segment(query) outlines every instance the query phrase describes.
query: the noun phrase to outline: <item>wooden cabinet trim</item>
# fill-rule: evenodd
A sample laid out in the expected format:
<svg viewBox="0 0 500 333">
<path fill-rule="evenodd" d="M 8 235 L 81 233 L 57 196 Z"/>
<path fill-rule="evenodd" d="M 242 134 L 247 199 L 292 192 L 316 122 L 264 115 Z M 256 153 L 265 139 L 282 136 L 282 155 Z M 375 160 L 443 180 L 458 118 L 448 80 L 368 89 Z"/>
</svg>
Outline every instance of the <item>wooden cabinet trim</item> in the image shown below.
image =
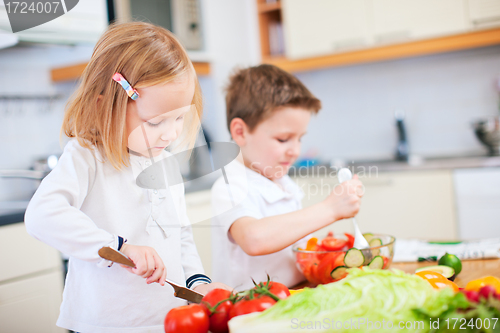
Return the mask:
<svg viewBox="0 0 500 333">
<path fill-rule="evenodd" d="M 291 60 L 283 56 L 279 57 L 263 57 L 262 62 L 275 65 L 289 72 L 296 72 L 322 69 L 331 67 L 342 66 L 373 62 L 425 55 L 449 52 L 467 49 L 476 48 L 500 44 L 500 28 L 493 28 L 495 29 L 482 30 L 460 34 L 430 39 L 420 40 L 401 44 L 381 46 L 360 50 L 303 59 Z"/>
<path fill-rule="evenodd" d="M 53 82 L 60 82 L 70 80 L 74 80 L 79 79 L 87 65 L 87 63 L 82 63 L 74 65 L 55 68 L 51 69 L 51 78 Z M 209 62 L 193 62 L 193 65 L 198 76 L 209 75 L 211 71 Z"/>
</svg>

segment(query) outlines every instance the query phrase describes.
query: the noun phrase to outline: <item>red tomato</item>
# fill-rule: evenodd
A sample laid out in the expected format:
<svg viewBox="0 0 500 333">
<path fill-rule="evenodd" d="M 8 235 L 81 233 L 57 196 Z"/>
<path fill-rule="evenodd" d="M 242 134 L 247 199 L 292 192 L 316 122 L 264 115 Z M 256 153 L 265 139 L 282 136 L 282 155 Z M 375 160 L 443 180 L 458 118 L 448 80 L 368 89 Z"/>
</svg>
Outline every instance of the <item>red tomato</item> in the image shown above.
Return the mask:
<svg viewBox="0 0 500 333">
<path fill-rule="evenodd" d="M 229 331 L 227 323 L 229 319 L 229 313 L 233 305 L 229 299 L 232 294 L 230 291 L 223 289 L 214 289 L 203 297 L 201 304 L 206 308 L 209 314 L 210 327 L 209 328 L 212 333 L 226 333 Z M 213 309 L 214 306 L 221 301 L 224 301 L 218 305 L 217 308 Z M 209 306 L 212 311 L 208 308 Z"/>
<path fill-rule="evenodd" d="M 315 262 L 311 265 L 310 270 L 310 279 L 309 281 L 315 284 L 320 284 L 321 282 L 321 281 L 318 274 L 318 270 L 319 264 L 318 262 Z"/>
<path fill-rule="evenodd" d="M 175 308 L 169 311 L 165 318 L 164 324 L 165 332 L 168 333 L 172 332 L 181 333 L 207 333 L 209 328 L 209 318 L 204 307 L 199 304 L 192 304 Z"/>
<path fill-rule="evenodd" d="M 321 244 L 323 248 L 324 248 L 328 251 L 337 251 L 342 249 L 347 243 L 347 241 L 345 240 L 332 237 L 327 237 L 322 240 Z"/>
<path fill-rule="evenodd" d="M 385 269 L 389 266 L 390 262 L 390 259 L 388 257 L 382 256 L 384 262 L 383 267 L 383 269 Z"/>
<path fill-rule="evenodd" d="M 233 318 L 233 317 L 250 313 L 263 311 L 272 306 L 276 303 L 271 297 L 267 296 L 257 296 L 256 298 L 250 299 L 244 299 L 235 303 L 231 309 L 229 319 Z"/>
<path fill-rule="evenodd" d="M 268 289 L 271 293 L 278 297 L 278 298 L 283 299 L 287 298 L 290 294 L 289 289 L 283 284 L 278 282 L 270 281 L 268 282 L 258 284 L 263 287 Z M 253 288 L 256 289 L 257 287 Z"/>
<path fill-rule="evenodd" d="M 318 266 L 317 272 L 317 276 L 321 283 L 325 284 L 334 281 L 331 277 L 331 273 L 336 266 L 335 265 L 336 260 L 339 255 L 339 253 L 328 253 L 320 262 Z"/>
<path fill-rule="evenodd" d="M 334 268 L 340 266 L 345 266 L 344 259 L 346 252 L 341 252 L 337 257 L 335 260 L 334 264 Z"/>
<path fill-rule="evenodd" d="M 355 240 L 354 236 L 348 233 L 344 233 L 347 238 L 348 238 L 347 243 L 347 245 L 348 249 L 352 248 L 354 244 L 354 238 Z"/>
</svg>

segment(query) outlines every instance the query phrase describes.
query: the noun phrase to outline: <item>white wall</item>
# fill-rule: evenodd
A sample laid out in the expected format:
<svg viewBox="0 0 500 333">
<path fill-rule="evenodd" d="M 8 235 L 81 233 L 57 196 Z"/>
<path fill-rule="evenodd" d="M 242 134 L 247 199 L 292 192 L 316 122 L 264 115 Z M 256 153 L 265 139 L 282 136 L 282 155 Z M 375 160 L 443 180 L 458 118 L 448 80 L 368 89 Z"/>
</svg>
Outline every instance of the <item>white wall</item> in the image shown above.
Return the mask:
<svg viewBox="0 0 500 333">
<path fill-rule="evenodd" d="M 406 113 L 406 127 L 411 153 L 427 156 L 482 154 L 486 152 L 474 135 L 470 125 L 471 121 L 486 115 L 498 114 L 500 94 L 494 83 L 500 78 L 500 46 L 486 48 L 406 59 L 331 69 L 297 74 L 298 78 L 322 101 L 323 107 L 318 116 L 311 121 L 308 134 L 303 138 L 303 151 L 314 148 L 318 149 L 322 157 L 328 160 L 335 158 L 346 159 L 378 159 L 391 158 L 395 150 L 397 137 L 394 116 L 394 109 L 403 109 Z"/>
<path fill-rule="evenodd" d="M 202 78 L 201 82 L 206 104 L 204 120 L 207 130 L 211 134 L 213 141 L 229 141 L 229 136 L 225 120 L 225 104 L 223 90 L 227 83 L 229 75 L 233 72 L 235 68 L 255 65 L 259 63 L 260 57 L 256 0 L 202 0 L 204 24 L 207 51 L 211 58 L 211 79 Z"/>
<path fill-rule="evenodd" d="M 61 99 L 49 101 L 38 100 L 26 101 L 0 100 L 0 169 L 25 169 L 30 167 L 37 158 L 52 154 L 58 154 L 62 151 L 59 140 L 59 136 L 65 104 L 76 85 L 76 81 L 56 85 L 51 82 L 50 75 L 50 69 L 62 65 L 82 62 L 89 59 L 93 48 L 89 46 L 56 46 L 23 44 L 14 47 L 0 50 L 0 95 L 61 95 Z M 24 198 L 34 190 L 34 181 L 19 179 L 0 179 L 0 200 L 14 200 Z"/>
</svg>

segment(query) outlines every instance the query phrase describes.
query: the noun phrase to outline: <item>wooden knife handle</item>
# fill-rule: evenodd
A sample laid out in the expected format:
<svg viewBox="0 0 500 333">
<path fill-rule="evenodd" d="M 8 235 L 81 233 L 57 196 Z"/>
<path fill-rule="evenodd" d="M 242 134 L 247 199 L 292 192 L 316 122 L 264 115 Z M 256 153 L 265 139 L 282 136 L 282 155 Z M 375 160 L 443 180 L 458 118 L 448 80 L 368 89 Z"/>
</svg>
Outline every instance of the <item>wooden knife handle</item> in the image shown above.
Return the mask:
<svg viewBox="0 0 500 333">
<path fill-rule="evenodd" d="M 99 256 L 104 259 L 108 260 L 121 264 L 134 268 L 136 267 L 134 263 L 128 257 L 124 255 L 120 252 L 109 247 L 102 247 L 98 252 Z"/>
</svg>

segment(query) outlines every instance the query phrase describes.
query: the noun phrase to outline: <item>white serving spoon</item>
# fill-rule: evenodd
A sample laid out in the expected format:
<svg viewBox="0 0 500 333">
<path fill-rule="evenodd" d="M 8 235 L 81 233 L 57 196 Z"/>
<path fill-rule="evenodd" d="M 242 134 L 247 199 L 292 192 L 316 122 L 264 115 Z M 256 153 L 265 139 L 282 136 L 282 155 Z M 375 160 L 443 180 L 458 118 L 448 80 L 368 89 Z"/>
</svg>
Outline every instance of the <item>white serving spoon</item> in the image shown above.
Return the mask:
<svg viewBox="0 0 500 333">
<path fill-rule="evenodd" d="M 354 217 L 352 219 L 354 230 L 354 236 L 355 238 L 353 247 L 359 249 L 366 249 L 370 247 L 368 242 L 367 241 L 364 237 L 359 228 Z M 347 168 L 343 168 L 338 171 L 337 176 L 340 184 L 341 183 L 351 180 L 352 179 L 352 175 L 351 171 Z"/>
</svg>

